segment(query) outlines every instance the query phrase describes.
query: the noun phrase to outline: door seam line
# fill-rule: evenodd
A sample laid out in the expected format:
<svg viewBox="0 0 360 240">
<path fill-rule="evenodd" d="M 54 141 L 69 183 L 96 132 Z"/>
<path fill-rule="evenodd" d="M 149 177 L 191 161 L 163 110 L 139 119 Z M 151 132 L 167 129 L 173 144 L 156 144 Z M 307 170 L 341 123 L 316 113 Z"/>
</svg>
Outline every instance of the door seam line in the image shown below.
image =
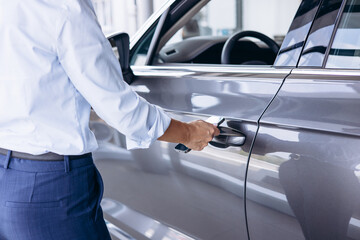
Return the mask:
<svg viewBox="0 0 360 240">
<path fill-rule="evenodd" d="M 257 129 L 256 129 L 254 137 L 251 144 L 248 156 L 245 173 L 244 186 L 243 190 L 244 204 L 244 208 L 245 222 L 248 239 L 249 240 L 250 240 L 250 236 L 248 222 L 247 211 L 247 207 L 246 205 L 247 199 L 246 195 L 248 171 L 250 161 L 252 152 L 260 126 L 260 122 L 262 118 L 265 113 L 277 96 L 285 82 L 286 79 L 291 75 L 294 68 L 290 70 L 290 71 L 284 78 L 281 83 L 278 89 L 265 108 L 258 119 L 256 123 L 257 123 Z"/>
</svg>

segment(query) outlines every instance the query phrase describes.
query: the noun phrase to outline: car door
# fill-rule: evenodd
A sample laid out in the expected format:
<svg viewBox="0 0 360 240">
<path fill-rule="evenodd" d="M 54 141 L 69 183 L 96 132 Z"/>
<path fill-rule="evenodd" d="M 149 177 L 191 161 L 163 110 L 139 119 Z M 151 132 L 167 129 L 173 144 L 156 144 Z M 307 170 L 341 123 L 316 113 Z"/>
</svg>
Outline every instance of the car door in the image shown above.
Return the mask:
<svg viewBox="0 0 360 240">
<path fill-rule="evenodd" d="M 360 191 L 359 178 L 360 110 L 360 70 L 358 50 L 360 46 L 359 37 L 359 1 L 323 1 L 317 13 L 298 65 L 285 80 L 280 90 L 262 117 L 252 152 L 247 175 L 246 204 L 250 239 L 360 239 L 359 213 L 360 207 L 358 199 Z"/>
<path fill-rule="evenodd" d="M 224 131 L 232 131 L 245 138 L 244 144 L 235 144 L 229 136 L 224 135 L 200 152 L 180 153 L 174 150 L 176 144 L 160 142 L 156 142 L 148 149 L 126 151 L 122 135 L 113 131 L 94 115 L 93 128 L 101 140 L 99 150 L 94 153 L 96 164 L 103 176 L 105 187 L 104 199 L 102 203 L 105 219 L 110 222 L 109 226 L 122 229 L 139 239 L 248 239 L 246 223 L 244 193 L 245 179 L 249 155 L 258 127 L 258 121 L 277 92 L 286 76 L 290 73 L 291 68 L 276 67 L 271 64 L 261 65 L 237 65 L 186 63 L 174 62 L 162 64 L 161 55 L 163 50 L 170 46 L 165 44 L 175 33 L 179 25 L 192 17 L 210 1 L 176 1 L 163 11 L 165 12 L 144 30 L 142 35 L 136 37 L 137 41 L 132 46 L 130 59 L 134 76 L 130 84 L 136 92 L 150 102 L 163 108 L 173 118 L 183 121 L 204 120 L 213 116 L 224 117 L 225 121 L 220 125 Z M 231 6 L 240 11 L 240 1 L 233 0 Z M 304 41 L 305 33 L 294 38 L 299 42 Z M 224 4 L 217 0 L 216 6 Z M 220 31 L 227 32 L 228 28 Z"/>
</svg>

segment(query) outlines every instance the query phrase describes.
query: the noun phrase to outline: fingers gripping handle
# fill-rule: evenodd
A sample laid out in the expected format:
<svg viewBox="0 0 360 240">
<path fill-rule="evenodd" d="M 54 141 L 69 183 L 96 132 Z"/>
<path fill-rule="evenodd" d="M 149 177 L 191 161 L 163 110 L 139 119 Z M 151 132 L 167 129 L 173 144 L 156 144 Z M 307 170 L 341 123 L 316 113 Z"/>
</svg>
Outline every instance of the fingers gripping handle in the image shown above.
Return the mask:
<svg viewBox="0 0 360 240">
<path fill-rule="evenodd" d="M 218 127 L 224 122 L 225 118 L 221 117 L 213 116 L 206 120 L 206 122 L 214 124 L 218 125 L 216 126 Z M 185 144 L 180 144 L 180 143 L 175 146 L 175 150 L 179 152 L 186 153 L 190 152 L 192 150 L 184 145 Z"/>
</svg>

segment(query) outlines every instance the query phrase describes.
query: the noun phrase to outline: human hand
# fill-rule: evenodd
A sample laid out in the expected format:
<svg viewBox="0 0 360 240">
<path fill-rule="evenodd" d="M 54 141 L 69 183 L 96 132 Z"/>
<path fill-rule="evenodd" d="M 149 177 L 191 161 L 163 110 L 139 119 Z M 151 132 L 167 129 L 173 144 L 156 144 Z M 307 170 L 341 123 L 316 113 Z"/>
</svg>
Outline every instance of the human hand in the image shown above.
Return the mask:
<svg viewBox="0 0 360 240">
<path fill-rule="evenodd" d="M 200 151 L 207 146 L 209 142 L 214 138 L 212 137 L 219 135 L 220 133 L 219 129 L 214 125 L 210 123 L 206 122 L 202 120 L 197 120 L 186 124 L 188 125 L 187 126 L 187 136 L 186 140 L 182 143 L 187 147 L 194 150 Z"/>
</svg>

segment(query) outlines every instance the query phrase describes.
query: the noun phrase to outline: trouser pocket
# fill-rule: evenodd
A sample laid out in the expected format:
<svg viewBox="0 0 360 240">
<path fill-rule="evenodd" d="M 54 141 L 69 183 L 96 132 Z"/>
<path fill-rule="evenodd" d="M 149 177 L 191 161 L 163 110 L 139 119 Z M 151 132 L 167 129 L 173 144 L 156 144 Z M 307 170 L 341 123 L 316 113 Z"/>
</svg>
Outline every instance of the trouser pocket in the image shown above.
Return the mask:
<svg viewBox="0 0 360 240">
<path fill-rule="evenodd" d="M 10 169 L 6 169 L 1 176 L 0 199 L 4 206 L 12 208 L 53 208 L 60 207 L 65 199 L 67 194 L 67 184 L 63 182 L 66 177 L 64 173 L 59 172 L 49 173 L 25 172 Z"/>
</svg>

